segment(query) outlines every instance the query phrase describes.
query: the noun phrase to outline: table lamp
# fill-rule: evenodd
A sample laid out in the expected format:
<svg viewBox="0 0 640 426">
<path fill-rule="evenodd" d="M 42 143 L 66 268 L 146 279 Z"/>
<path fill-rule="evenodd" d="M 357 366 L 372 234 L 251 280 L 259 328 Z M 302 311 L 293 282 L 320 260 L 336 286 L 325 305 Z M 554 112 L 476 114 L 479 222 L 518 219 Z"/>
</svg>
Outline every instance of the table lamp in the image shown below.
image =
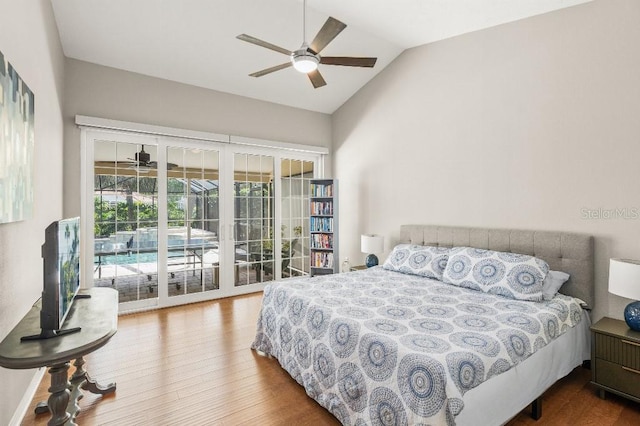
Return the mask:
<svg viewBox="0 0 640 426">
<path fill-rule="evenodd" d="M 378 265 L 378 259 L 375 253 L 379 253 L 383 252 L 384 248 L 384 237 L 375 235 L 361 235 L 361 252 L 369 254 L 367 255 L 365 263 L 368 268 Z"/>
<path fill-rule="evenodd" d="M 627 259 L 610 259 L 609 280 L 608 288 L 609 292 L 626 298 L 634 299 L 635 301 L 628 304 L 624 311 L 624 317 L 627 324 L 632 330 L 640 331 L 640 293 L 640 261 Z"/>
</svg>

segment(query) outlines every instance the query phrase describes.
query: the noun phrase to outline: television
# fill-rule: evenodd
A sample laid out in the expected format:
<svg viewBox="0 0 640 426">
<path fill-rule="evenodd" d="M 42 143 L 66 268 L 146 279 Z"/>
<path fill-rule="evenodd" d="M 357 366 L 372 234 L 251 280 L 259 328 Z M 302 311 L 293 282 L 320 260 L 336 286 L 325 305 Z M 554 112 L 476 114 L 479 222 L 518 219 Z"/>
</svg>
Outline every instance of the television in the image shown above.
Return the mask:
<svg viewBox="0 0 640 426">
<path fill-rule="evenodd" d="M 52 222 L 45 230 L 45 241 L 42 246 L 43 268 L 43 289 L 41 301 L 40 322 L 41 334 L 32 336 L 24 336 L 21 340 L 45 339 L 75 332 L 80 331 L 80 328 L 63 329 L 64 322 L 80 287 L 80 217 L 75 217 Z"/>
</svg>

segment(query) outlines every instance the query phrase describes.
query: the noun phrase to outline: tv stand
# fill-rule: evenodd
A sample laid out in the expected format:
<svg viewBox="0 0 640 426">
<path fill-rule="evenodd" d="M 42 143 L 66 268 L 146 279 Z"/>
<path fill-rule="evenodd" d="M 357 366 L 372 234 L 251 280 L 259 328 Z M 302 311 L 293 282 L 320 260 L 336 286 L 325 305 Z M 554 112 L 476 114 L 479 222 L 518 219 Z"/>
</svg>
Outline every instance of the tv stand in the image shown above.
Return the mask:
<svg viewBox="0 0 640 426">
<path fill-rule="evenodd" d="M 58 337 L 77 332 L 81 331 L 81 327 L 75 327 L 73 328 L 64 329 L 56 330 L 47 330 L 41 329 L 41 334 L 22 336 L 21 341 L 41 340 L 48 339 Z"/>
<path fill-rule="evenodd" d="M 82 299 L 91 298 L 91 295 L 87 293 L 78 293 L 74 296 L 74 300 L 77 299 Z"/>
<path fill-rule="evenodd" d="M 40 329 L 40 305 L 36 304 L 0 344 L 0 366 L 13 369 L 27 369 L 49 367 L 48 371 L 51 376 L 50 395 L 47 404 L 39 404 L 35 413 L 51 412 L 50 425 L 75 425 L 74 420 L 80 411 L 78 400 L 82 398 L 82 390 L 103 395 L 114 392 L 116 388 L 115 382 L 102 387 L 90 377 L 84 367 L 84 356 L 104 346 L 117 331 L 118 294 L 115 290 L 108 288 L 92 288 L 81 292 L 92 298 L 80 298 L 73 303 L 65 324 L 73 329 L 85 324 L 85 328 L 74 333 L 61 335 L 56 339 L 21 340 L 22 336 L 32 334 Z M 71 360 L 75 360 L 73 364 L 76 370 L 69 380 L 68 373 Z"/>
<path fill-rule="evenodd" d="M 55 330 L 45 329 L 41 328 L 41 332 L 39 334 L 23 336 L 21 337 L 21 341 L 38 340 L 48 339 L 57 337 L 81 331 L 81 327 L 74 327 L 70 328 Z M 74 300 L 91 298 L 91 295 L 87 293 L 78 293 L 74 296 Z"/>
</svg>

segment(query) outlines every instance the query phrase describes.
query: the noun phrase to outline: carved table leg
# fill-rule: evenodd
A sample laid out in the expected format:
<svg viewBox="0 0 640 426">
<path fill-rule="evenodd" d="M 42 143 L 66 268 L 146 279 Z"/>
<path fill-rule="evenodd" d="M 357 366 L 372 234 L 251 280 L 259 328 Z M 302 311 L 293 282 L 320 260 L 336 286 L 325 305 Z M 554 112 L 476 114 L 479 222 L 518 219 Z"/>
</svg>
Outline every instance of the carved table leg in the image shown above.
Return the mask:
<svg viewBox="0 0 640 426">
<path fill-rule="evenodd" d="M 48 400 L 48 406 L 52 416 L 48 423 L 48 426 L 59 426 L 67 424 L 75 425 L 71 419 L 71 415 L 66 412 L 70 397 L 68 376 L 69 362 L 64 363 L 54 365 L 49 368 L 49 373 L 51 376 L 51 387 L 48 389 L 51 394 Z"/>
<path fill-rule="evenodd" d="M 92 393 L 104 395 L 114 392 L 116 389 L 116 383 L 110 383 L 105 386 L 102 386 L 92 379 L 84 368 L 85 361 L 82 356 L 75 360 L 74 365 L 77 368 L 72 377 L 71 381 L 79 387 Z"/>
<path fill-rule="evenodd" d="M 68 410 L 74 417 L 78 415 L 80 411 L 80 407 L 78 401 L 83 398 L 83 394 L 81 390 L 81 387 L 84 383 L 85 378 L 82 374 L 82 364 L 78 364 L 77 358 L 73 366 L 77 368 L 70 380 L 70 402 Z"/>
</svg>

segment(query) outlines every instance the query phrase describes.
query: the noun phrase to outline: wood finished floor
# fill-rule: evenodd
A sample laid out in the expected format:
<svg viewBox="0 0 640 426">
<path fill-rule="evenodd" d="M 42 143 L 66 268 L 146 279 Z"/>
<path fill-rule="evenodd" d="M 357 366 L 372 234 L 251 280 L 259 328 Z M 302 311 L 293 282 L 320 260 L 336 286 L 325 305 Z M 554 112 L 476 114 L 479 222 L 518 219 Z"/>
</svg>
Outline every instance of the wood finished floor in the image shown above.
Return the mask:
<svg viewBox="0 0 640 426">
<path fill-rule="evenodd" d="M 338 421 L 305 394 L 304 390 L 281 368 L 276 360 L 259 356 L 248 348 L 253 340 L 262 294 L 249 295 L 123 316 L 119 318 L 119 331 L 107 345 L 85 358 L 87 371 L 102 385 L 114 380 L 117 384 L 117 393 L 103 397 L 86 392 L 80 403 L 82 411 L 76 421 L 80 425 L 339 425 Z M 527 409 L 509 422 L 509 426 L 534 425 L 617 425 L 640 425 L 640 405 L 612 395 L 605 400 L 599 399 L 590 381 L 590 371 L 579 367 L 547 391 L 543 398 L 543 418 L 537 422 L 529 418 Z M 36 416 L 33 412 L 36 403 L 48 397 L 49 377 L 47 373 L 40 385 L 22 425 L 46 425 L 49 414 Z"/>
</svg>

